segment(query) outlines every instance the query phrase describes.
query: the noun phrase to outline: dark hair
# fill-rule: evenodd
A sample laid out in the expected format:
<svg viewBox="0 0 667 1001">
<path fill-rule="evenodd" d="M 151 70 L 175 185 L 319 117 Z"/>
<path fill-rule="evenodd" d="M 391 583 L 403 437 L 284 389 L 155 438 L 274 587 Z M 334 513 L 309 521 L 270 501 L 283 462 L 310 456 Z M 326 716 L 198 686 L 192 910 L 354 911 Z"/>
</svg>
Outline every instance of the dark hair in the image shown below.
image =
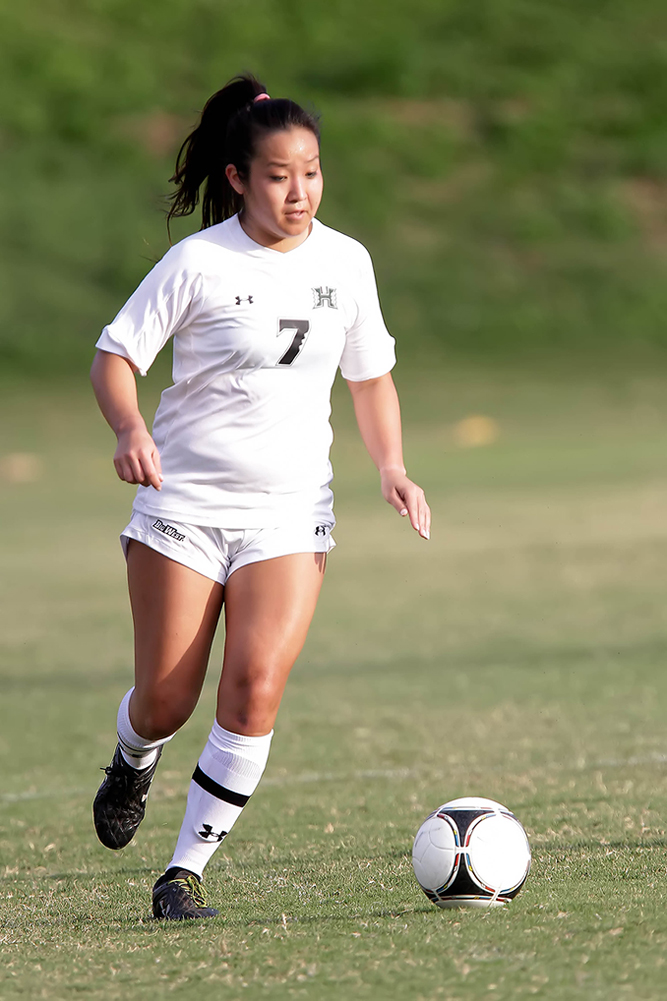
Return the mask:
<svg viewBox="0 0 667 1001">
<path fill-rule="evenodd" d="M 265 99 L 255 102 L 256 96 L 266 93 L 266 87 L 252 75 L 244 74 L 234 78 L 208 100 L 203 110 L 198 124 L 182 145 L 177 157 L 175 171 L 170 181 L 178 186 L 170 196 L 171 205 L 167 215 L 167 227 L 173 218 L 190 215 L 200 202 L 200 188 L 204 185 L 202 198 L 202 230 L 228 218 L 243 208 L 243 197 L 234 190 L 226 177 L 225 170 L 228 164 L 233 164 L 242 178 L 247 178 L 259 139 L 270 133 L 295 127 L 310 129 L 319 141 L 320 133 L 317 119 L 293 101 L 286 99 Z"/>
</svg>

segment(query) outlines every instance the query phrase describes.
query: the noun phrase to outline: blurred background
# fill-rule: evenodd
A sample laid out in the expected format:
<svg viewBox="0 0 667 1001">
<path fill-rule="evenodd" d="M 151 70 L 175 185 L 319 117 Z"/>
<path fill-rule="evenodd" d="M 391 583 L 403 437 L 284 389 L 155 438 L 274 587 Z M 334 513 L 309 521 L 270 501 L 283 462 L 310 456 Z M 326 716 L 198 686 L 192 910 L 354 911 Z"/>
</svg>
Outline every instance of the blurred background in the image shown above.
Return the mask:
<svg viewBox="0 0 667 1001">
<path fill-rule="evenodd" d="M 283 999 L 293 978 L 306 981 L 321 937 L 336 948 L 321 969 L 341 986 L 328 996 L 349 999 L 348 967 L 372 997 L 486 997 L 511 1000 L 535 994 L 547 968 L 563 999 L 616 998 L 619 979 L 630 978 L 643 998 L 663 996 L 667 931 L 663 893 L 665 844 L 667 471 L 667 8 L 662 0 L 368 0 L 5 0 L 0 6 L 0 783 L 1 954 L 10 953 L 15 996 L 46 997 L 41 962 L 63 990 L 47 996 L 116 999 L 157 997 L 154 960 L 179 976 L 226 984 L 279 978 L 264 997 Z M 89 804 L 113 748 L 116 707 L 131 680 L 132 635 L 118 535 L 127 521 L 133 490 L 117 480 L 112 465 L 113 437 L 97 410 L 86 378 L 97 335 L 168 246 L 163 214 L 176 152 L 210 94 L 241 70 L 255 71 L 274 96 L 290 96 L 322 114 L 325 191 L 321 219 L 366 243 L 374 259 L 385 317 L 397 340 L 408 468 L 434 507 L 433 533 L 427 546 L 380 499 L 377 475 L 357 435 L 345 386 L 334 388 L 336 542 L 311 635 L 288 686 L 265 783 L 209 875 L 227 913 L 225 963 L 185 935 L 177 950 L 143 924 L 151 882 L 171 849 L 192 767 L 209 729 L 221 652 L 219 638 L 201 707 L 171 745 L 151 796 L 151 814 L 136 842 L 117 859 L 95 843 Z M 492 797 L 515 809 L 531 835 L 535 865 L 499 947 L 495 921 L 470 922 L 455 937 L 428 913 L 410 872 L 409 845 L 424 816 L 444 800 L 473 793 Z M 308 919 L 272 974 L 259 970 L 245 940 L 257 917 L 280 929 L 307 910 Z M 148 419 L 169 376 L 168 348 L 139 388 Z M 360 914 L 373 922 L 373 940 L 350 953 Z M 175 239 L 198 227 L 193 218 L 174 227 Z"/>
<path fill-rule="evenodd" d="M 0 254 L 0 361 L 5 372 L 84 372 L 95 337 L 168 244 L 162 215 L 176 151 L 206 99 L 232 75 L 247 68 L 257 73 L 275 96 L 290 96 L 322 113 L 326 189 L 322 220 L 366 242 L 374 255 L 385 313 L 405 363 L 526 364 L 651 364 L 666 353 L 667 135 L 665 128 L 667 11 L 659 0 L 594 0 L 414 0 L 410 3 L 339 0 L 320 5 L 298 0 L 141 0 L 31 0 L 0 9 Z"/>
</svg>

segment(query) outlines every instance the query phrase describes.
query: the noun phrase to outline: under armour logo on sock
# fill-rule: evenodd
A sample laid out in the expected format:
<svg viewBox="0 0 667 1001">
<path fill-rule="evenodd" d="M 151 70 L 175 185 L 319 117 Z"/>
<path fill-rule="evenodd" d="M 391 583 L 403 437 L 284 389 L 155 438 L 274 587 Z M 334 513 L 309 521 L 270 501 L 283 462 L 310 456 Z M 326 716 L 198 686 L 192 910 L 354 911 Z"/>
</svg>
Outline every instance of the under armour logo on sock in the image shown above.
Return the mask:
<svg viewBox="0 0 667 1001">
<path fill-rule="evenodd" d="M 202 826 L 202 830 L 198 832 L 199 836 L 207 840 L 221 842 L 227 835 L 228 831 L 223 831 L 219 833 L 214 832 L 211 825 L 204 823 Z"/>
<path fill-rule="evenodd" d="M 253 304 L 253 296 L 242 297 L 240 296 L 235 296 L 236 305 L 241 305 L 242 301 L 246 301 L 250 304 Z"/>
</svg>

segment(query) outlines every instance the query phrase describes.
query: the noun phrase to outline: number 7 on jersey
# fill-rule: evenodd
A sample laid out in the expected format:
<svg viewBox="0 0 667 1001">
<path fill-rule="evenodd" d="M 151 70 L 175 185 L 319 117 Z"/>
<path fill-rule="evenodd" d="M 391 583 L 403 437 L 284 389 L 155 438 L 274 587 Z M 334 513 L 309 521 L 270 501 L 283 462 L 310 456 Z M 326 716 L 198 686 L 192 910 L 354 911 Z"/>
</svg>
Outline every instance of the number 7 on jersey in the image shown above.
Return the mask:
<svg viewBox="0 0 667 1001">
<path fill-rule="evenodd" d="M 279 365 L 291 365 L 302 350 L 310 328 L 310 322 L 306 320 L 279 319 L 279 326 L 278 337 L 284 331 L 289 330 L 294 331 L 294 336 L 289 346 L 277 363 Z"/>
</svg>

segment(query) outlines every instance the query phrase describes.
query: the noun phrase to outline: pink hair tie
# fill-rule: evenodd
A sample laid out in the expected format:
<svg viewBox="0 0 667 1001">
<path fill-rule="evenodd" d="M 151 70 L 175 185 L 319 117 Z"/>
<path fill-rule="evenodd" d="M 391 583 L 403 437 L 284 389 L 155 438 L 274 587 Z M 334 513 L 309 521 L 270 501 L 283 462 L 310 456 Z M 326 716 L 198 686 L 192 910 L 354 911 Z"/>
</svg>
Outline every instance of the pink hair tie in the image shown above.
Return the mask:
<svg viewBox="0 0 667 1001">
<path fill-rule="evenodd" d="M 263 100 L 267 100 L 271 99 L 269 94 L 267 93 L 262 93 L 258 95 L 253 99 L 253 103 L 256 103 Z"/>
</svg>

